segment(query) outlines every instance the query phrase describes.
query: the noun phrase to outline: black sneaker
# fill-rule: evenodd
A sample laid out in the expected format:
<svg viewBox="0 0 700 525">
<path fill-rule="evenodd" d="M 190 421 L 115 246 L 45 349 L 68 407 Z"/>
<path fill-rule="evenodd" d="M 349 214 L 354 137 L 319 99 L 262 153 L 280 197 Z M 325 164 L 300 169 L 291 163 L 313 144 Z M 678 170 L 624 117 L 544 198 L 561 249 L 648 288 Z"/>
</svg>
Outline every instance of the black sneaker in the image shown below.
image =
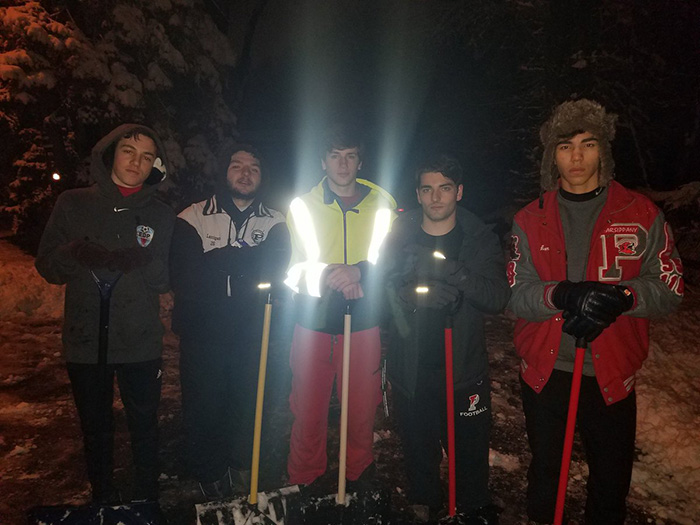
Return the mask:
<svg viewBox="0 0 700 525">
<path fill-rule="evenodd" d="M 355 480 L 347 480 L 346 485 L 346 491 L 353 493 L 368 492 L 377 488 L 376 474 L 377 474 L 376 464 L 373 462 L 367 466 L 360 476 Z"/>
</svg>

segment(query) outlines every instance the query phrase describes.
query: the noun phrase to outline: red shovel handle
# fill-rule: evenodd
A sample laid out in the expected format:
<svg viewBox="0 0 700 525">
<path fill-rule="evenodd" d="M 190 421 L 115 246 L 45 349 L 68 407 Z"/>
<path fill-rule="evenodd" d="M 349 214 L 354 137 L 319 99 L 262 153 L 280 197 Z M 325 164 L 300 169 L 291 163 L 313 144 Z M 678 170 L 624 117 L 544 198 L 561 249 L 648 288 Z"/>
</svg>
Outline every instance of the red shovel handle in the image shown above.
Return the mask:
<svg viewBox="0 0 700 525">
<path fill-rule="evenodd" d="M 562 525 L 563 515 L 568 479 L 578 405 L 586 345 L 585 341 L 577 340 L 575 359 L 568 411 L 561 466 L 555 510 L 555 514 L 554 525 Z"/>
<path fill-rule="evenodd" d="M 451 323 L 449 323 L 445 330 L 445 359 L 446 381 L 447 416 L 448 452 L 448 481 L 449 503 L 448 511 L 450 516 L 456 516 L 456 496 L 455 451 L 455 431 L 454 408 L 453 356 L 453 347 Z"/>
</svg>

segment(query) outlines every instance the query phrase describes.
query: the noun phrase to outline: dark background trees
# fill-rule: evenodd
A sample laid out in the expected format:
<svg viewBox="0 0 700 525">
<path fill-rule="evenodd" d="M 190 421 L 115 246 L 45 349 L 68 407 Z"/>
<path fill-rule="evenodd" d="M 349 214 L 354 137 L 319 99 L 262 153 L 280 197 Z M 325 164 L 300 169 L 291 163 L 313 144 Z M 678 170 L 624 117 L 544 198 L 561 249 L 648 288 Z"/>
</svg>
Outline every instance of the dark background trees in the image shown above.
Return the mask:
<svg viewBox="0 0 700 525">
<path fill-rule="evenodd" d="M 2 209 L 20 239 L 35 239 L 59 190 L 88 182 L 85 160 L 97 138 L 120 121 L 139 121 L 151 124 L 166 138 L 174 173 L 168 196 L 176 206 L 201 196 L 210 187 L 227 144 L 239 137 L 260 143 L 268 159 L 267 172 L 275 204 L 284 209 L 295 191 L 305 190 L 320 177 L 315 142 L 326 122 L 351 117 L 366 125 L 369 146 L 363 174 L 394 192 L 403 206 L 413 206 L 412 166 L 425 151 L 446 150 L 459 156 L 467 174 L 465 203 L 486 218 L 503 217 L 537 193 L 538 128 L 553 106 L 566 98 L 594 97 L 620 116 L 620 128 L 614 145 L 618 179 L 630 186 L 668 190 L 700 178 L 700 4 L 691 0 L 575 0 L 566 3 L 537 0 L 490 0 L 482 2 L 387 0 L 376 2 L 292 0 L 195 0 L 13 1 L 0 11 L 0 190 Z M 55 170 L 64 176 L 58 185 L 49 178 Z"/>
</svg>

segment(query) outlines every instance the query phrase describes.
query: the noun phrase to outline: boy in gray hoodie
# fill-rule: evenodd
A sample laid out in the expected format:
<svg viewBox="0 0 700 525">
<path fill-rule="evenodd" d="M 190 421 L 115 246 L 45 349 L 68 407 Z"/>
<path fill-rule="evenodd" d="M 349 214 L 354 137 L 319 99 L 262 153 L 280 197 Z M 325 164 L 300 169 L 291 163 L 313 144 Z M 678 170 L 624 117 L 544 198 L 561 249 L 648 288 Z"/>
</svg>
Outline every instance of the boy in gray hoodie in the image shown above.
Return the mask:
<svg viewBox="0 0 700 525">
<path fill-rule="evenodd" d="M 36 269 L 49 283 L 66 285 L 63 337 L 64 355 L 83 434 L 84 447 L 93 501 L 97 503 L 118 503 L 121 498 L 113 483 L 114 421 L 112 411 L 114 374 L 116 374 L 130 432 L 135 469 L 135 477 L 132 498 L 136 500 L 155 500 L 158 495 L 158 443 L 157 410 L 160 398 L 162 336 L 164 331 L 159 316 L 159 295 L 168 291 L 168 253 L 175 216 L 170 207 L 156 198 L 155 192 L 166 177 L 164 149 L 155 131 L 141 125 L 125 124 L 118 127 L 97 143 L 92 152 L 91 175 L 97 183 L 89 187 L 66 191 L 59 196 L 41 239 L 36 260 Z M 114 282 L 111 297 L 107 360 L 106 388 L 102 388 L 97 363 L 100 326 L 100 294 L 97 282 Z"/>
</svg>

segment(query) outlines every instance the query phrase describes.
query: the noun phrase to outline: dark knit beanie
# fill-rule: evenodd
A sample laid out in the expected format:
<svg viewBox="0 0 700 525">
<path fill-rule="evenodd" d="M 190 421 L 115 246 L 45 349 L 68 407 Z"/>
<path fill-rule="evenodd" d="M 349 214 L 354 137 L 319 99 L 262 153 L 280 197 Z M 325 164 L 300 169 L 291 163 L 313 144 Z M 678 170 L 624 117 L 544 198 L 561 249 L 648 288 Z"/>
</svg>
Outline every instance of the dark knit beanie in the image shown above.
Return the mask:
<svg viewBox="0 0 700 525">
<path fill-rule="evenodd" d="M 609 113 L 598 103 L 587 99 L 564 102 L 555 108 L 550 118 L 540 129 L 540 137 L 544 150 L 540 172 L 541 176 L 540 184 L 543 191 L 557 190 L 557 182 L 559 175 L 555 160 L 555 152 L 557 144 L 561 141 L 570 138 L 579 133 L 588 132 L 595 136 L 598 140 L 600 149 L 600 159 L 599 182 L 600 186 L 606 186 L 614 176 L 614 162 L 611 149 L 611 142 L 614 138 L 617 115 Z"/>
</svg>

